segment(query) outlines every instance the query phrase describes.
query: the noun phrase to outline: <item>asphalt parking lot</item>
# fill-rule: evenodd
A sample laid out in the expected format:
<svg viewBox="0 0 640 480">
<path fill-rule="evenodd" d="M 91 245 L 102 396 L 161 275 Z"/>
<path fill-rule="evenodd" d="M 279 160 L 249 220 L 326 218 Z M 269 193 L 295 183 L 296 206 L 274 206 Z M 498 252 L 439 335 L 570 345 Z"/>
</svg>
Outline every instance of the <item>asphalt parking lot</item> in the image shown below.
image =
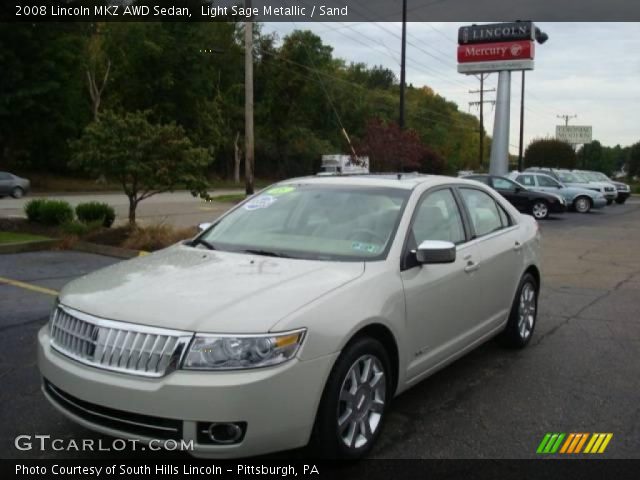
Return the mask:
<svg viewBox="0 0 640 480">
<path fill-rule="evenodd" d="M 531 458 L 546 432 L 612 432 L 614 437 L 603 455 L 608 458 L 640 458 L 640 248 L 640 200 L 636 197 L 623 206 L 615 205 L 587 215 L 569 213 L 541 223 L 544 238 L 543 285 L 538 322 L 531 345 L 523 351 L 507 351 L 491 341 L 394 400 L 385 430 L 372 456 L 379 458 Z M 0 256 L 0 383 L 0 458 L 95 457 L 106 458 L 123 454 L 92 452 L 17 451 L 14 447 L 15 436 L 45 434 L 64 439 L 101 437 L 68 421 L 46 402 L 40 391 L 40 378 L 36 367 L 35 342 L 37 329 L 46 322 L 55 291 L 69 280 L 119 260 L 77 252 L 40 252 Z M 127 457 L 150 456 L 167 458 L 167 453 L 123 452 Z M 304 451 L 282 453 L 280 457 L 304 455 Z M 7 284 L 6 278 L 23 283 Z"/>
</svg>

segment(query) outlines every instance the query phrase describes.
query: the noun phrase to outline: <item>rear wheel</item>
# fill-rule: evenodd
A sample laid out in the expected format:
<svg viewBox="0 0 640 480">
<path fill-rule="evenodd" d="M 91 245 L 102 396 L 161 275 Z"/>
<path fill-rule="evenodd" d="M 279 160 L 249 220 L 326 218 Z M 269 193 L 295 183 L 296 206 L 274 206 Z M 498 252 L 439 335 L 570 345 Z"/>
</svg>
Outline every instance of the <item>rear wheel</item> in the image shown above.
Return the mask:
<svg viewBox="0 0 640 480">
<path fill-rule="evenodd" d="M 535 200 L 532 209 L 532 214 L 537 220 L 546 219 L 549 215 L 549 210 L 547 202 L 543 200 Z"/>
<path fill-rule="evenodd" d="M 575 210 L 579 213 L 587 213 L 591 210 L 592 204 L 591 199 L 585 196 L 577 197 L 574 201 L 574 206 Z"/>
<path fill-rule="evenodd" d="M 336 362 L 325 387 L 314 427 L 314 443 L 324 457 L 354 459 L 362 457 L 368 453 L 379 436 L 389 401 L 392 395 L 391 387 L 392 383 L 390 363 L 387 352 L 381 343 L 371 337 L 362 337 L 346 347 Z"/>
<path fill-rule="evenodd" d="M 14 198 L 18 199 L 23 197 L 24 193 L 24 190 L 20 187 L 14 187 L 11 192 L 11 196 Z"/>
<path fill-rule="evenodd" d="M 513 302 L 508 321 L 504 331 L 499 337 L 504 345 L 514 348 L 523 348 L 528 344 L 532 336 L 534 330 L 537 317 L 538 289 L 538 285 L 532 274 L 526 273 L 521 280 Z"/>
</svg>

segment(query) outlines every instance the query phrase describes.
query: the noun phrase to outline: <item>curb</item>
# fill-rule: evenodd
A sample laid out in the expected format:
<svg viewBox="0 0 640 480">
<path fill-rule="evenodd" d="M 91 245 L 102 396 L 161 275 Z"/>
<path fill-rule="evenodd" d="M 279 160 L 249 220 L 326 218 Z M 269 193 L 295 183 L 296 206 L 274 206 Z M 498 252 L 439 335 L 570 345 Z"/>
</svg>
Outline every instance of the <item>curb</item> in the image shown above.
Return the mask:
<svg viewBox="0 0 640 480">
<path fill-rule="evenodd" d="M 72 246 L 71 250 L 84 252 L 125 259 L 129 259 L 150 254 L 148 253 L 150 252 L 134 250 L 118 247 L 97 244 L 83 241 L 79 241 Z"/>
<path fill-rule="evenodd" d="M 45 250 L 50 250 L 58 244 L 59 240 L 57 239 L 49 239 L 47 240 L 39 240 L 15 243 L 9 243 L 0 245 L 0 254 L 9 254 L 31 252 Z"/>
</svg>

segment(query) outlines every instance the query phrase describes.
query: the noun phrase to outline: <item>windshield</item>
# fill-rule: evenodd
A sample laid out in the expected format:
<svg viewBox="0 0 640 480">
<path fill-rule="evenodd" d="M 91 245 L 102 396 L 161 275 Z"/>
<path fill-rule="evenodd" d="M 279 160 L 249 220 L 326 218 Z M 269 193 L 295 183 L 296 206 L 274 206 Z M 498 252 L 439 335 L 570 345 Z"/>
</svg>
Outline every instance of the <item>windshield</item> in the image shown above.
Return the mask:
<svg viewBox="0 0 640 480">
<path fill-rule="evenodd" d="M 385 257 L 394 235 L 410 191 L 406 189 L 308 184 L 287 184 L 275 186 L 250 199 L 218 222 L 200 238 L 217 250 L 244 252 L 265 255 L 322 260 L 377 260 Z"/>
<path fill-rule="evenodd" d="M 600 172 L 588 172 L 590 173 L 590 177 L 588 178 L 592 178 L 595 181 L 605 182 L 609 182 L 610 180 L 606 175 Z"/>
<path fill-rule="evenodd" d="M 572 172 L 572 174 L 576 177 L 578 181 L 584 183 L 588 183 L 595 180 L 589 178 L 587 175 L 581 172 Z"/>
<path fill-rule="evenodd" d="M 583 183 L 587 180 L 582 180 L 579 178 L 573 173 L 568 172 L 564 172 L 560 171 L 562 172 L 557 172 L 557 174 L 562 182 L 567 183 Z"/>
</svg>

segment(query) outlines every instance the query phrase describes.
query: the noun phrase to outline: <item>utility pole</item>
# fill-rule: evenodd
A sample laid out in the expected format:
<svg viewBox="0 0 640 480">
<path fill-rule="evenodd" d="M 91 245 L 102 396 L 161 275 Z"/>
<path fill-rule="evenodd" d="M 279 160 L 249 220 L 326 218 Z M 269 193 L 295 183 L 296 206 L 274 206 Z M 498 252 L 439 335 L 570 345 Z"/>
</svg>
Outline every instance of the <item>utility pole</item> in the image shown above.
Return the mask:
<svg viewBox="0 0 640 480">
<path fill-rule="evenodd" d="M 253 76 L 253 22 L 248 20 L 245 24 L 245 117 L 245 191 L 246 195 L 253 195 L 254 191 L 254 114 L 253 109 L 254 105 Z M 245 6 L 251 9 L 251 0 L 245 0 Z"/>
<path fill-rule="evenodd" d="M 518 166 L 518 171 L 523 171 L 524 166 L 523 163 L 523 144 L 524 122 L 524 110 L 525 88 L 525 70 L 522 70 L 521 94 L 520 117 L 519 145 Z"/>
<path fill-rule="evenodd" d="M 573 118 L 577 118 L 577 115 L 571 115 L 565 114 L 563 115 L 557 115 L 557 118 L 562 119 L 565 121 L 565 126 L 568 126 L 569 122 L 569 120 Z"/>
<path fill-rule="evenodd" d="M 480 122 L 479 143 L 479 164 L 482 169 L 484 157 L 484 103 L 491 103 L 495 106 L 495 100 L 484 100 L 484 92 L 495 92 L 496 88 L 485 90 L 484 87 L 484 80 L 491 74 L 487 73 L 483 73 L 478 76 L 480 83 L 480 90 L 471 90 L 468 92 L 472 94 L 479 93 L 480 95 L 480 102 L 469 102 L 469 107 L 479 105 L 480 112 L 479 117 Z"/>
<path fill-rule="evenodd" d="M 399 123 L 399 128 L 404 129 L 405 125 L 405 99 L 406 77 L 406 32 L 407 10 L 407 0 L 403 0 L 402 20 L 401 61 L 400 84 L 400 100 Z"/>
</svg>

